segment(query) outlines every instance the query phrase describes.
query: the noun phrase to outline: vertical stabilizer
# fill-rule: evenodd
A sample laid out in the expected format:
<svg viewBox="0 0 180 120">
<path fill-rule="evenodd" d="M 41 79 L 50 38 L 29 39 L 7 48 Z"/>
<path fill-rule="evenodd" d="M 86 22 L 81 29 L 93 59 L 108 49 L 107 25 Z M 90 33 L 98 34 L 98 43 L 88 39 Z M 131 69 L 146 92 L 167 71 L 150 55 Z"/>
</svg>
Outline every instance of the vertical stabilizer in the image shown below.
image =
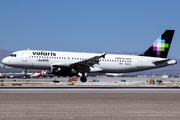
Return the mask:
<svg viewBox="0 0 180 120">
<path fill-rule="evenodd" d="M 144 56 L 157 57 L 166 58 L 168 54 L 168 53 L 171 43 L 175 30 L 166 30 L 153 44 L 148 48 L 150 49 L 148 49 L 142 54 L 139 56 Z"/>
</svg>

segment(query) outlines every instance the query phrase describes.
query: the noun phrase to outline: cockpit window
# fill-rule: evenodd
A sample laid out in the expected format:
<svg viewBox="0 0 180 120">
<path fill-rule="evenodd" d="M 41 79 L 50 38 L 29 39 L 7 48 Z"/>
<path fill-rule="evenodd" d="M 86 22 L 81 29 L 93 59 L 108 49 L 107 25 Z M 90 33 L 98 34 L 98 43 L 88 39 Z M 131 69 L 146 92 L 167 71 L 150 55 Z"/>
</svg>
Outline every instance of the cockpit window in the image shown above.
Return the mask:
<svg viewBox="0 0 180 120">
<path fill-rule="evenodd" d="M 15 57 L 16 57 L 16 54 L 11 54 L 8 56 Z"/>
</svg>

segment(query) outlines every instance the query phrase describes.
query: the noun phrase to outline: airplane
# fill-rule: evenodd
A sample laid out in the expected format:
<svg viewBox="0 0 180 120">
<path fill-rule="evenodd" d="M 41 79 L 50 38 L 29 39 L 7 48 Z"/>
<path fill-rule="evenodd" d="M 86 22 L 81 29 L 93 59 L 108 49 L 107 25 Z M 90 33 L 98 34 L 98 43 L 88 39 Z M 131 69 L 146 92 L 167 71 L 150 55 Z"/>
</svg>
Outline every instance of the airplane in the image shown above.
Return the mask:
<svg viewBox="0 0 180 120">
<path fill-rule="evenodd" d="M 2 73 L 4 77 L 9 78 L 25 78 L 29 75 L 27 74 L 25 74 L 25 70 L 24 70 L 20 73 Z"/>
<path fill-rule="evenodd" d="M 32 78 L 37 77 L 41 77 L 46 75 L 47 70 L 44 70 L 40 73 L 38 73 L 36 72 L 29 76 L 32 77 L 34 77 Z"/>
<path fill-rule="evenodd" d="M 81 82 L 87 82 L 87 77 L 86 79 L 87 74 L 92 72 L 113 73 L 122 73 L 142 71 L 152 69 L 163 67 L 171 65 L 177 64 L 177 61 L 172 59 L 168 59 L 167 56 L 175 30 L 165 30 L 165 32 L 143 53 L 139 55 L 124 55 L 118 54 L 94 53 L 72 52 L 51 51 L 37 50 L 22 50 L 14 52 L 9 56 L 4 58 L 2 61 L 2 63 L 8 66 L 27 69 L 42 69 L 51 70 L 52 73 L 56 75 L 65 76 L 80 76 L 81 78 L 80 77 Z"/>
</svg>

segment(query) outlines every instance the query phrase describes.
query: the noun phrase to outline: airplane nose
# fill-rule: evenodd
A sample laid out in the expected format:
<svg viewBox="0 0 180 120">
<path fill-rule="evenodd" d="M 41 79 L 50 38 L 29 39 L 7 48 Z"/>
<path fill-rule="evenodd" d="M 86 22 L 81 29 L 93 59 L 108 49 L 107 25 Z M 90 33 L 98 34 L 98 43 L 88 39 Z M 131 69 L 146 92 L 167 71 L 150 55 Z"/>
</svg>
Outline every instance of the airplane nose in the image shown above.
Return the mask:
<svg viewBox="0 0 180 120">
<path fill-rule="evenodd" d="M 2 61 L 3 64 L 7 65 L 8 63 L 8 59 L 6 58 L 5 57 Z"/>
</svg>

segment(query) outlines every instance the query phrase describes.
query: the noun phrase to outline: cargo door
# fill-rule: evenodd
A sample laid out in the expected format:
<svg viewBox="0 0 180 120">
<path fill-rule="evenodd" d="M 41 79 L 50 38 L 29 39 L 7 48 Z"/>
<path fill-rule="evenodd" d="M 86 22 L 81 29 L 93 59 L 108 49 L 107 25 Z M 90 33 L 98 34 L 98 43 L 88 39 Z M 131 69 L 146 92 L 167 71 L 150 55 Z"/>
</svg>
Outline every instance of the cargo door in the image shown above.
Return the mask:
<svg viewBox="0 0 180 120">
<path fill-rule="evenodd" d="M 142 59 L 141 57 L 137 59 L 137 67 L 142 67 L 143 57 Z"/>
</svg>

